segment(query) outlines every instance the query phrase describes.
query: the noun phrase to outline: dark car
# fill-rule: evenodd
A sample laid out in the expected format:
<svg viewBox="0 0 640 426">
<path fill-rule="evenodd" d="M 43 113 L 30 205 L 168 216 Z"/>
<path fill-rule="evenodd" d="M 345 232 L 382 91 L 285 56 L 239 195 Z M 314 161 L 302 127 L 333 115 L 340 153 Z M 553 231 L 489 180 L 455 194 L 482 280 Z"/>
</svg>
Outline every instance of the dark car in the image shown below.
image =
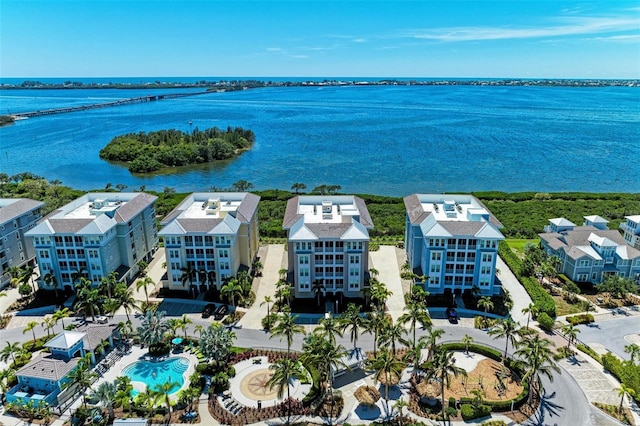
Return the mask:
<svg viewBox="0 0 640 426">
<path fill-rule="evenodd" d="M 221 305 L 215 310 L 214 317 L 215 320 L 221 320 L 229 311 L 229 310 L 228 306 L 223 304 L 224 305 Z"/>
<path fill-rule="evenodd" d="M 211 316 L 214 311 L 215 307 L 215 304 L 207 304 L 204 308 L 202 312 L 202 318 L 207 318 Z"/>
<path fill-rule="evenodd" d="M 458 322 L 458 316 L 456 310 L 453 308 L 449 308 L 446 310 L 447 318 L 451 324 L 457 324 Z"/>
</svg>

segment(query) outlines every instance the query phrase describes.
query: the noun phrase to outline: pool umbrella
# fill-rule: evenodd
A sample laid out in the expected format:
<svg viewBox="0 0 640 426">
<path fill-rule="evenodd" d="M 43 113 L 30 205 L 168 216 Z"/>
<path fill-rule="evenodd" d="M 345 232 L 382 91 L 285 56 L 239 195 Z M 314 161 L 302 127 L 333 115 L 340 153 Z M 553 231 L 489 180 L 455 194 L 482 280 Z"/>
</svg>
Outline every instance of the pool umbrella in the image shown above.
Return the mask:
<svg viewBox="0 0 640 426">
<path fill-rule="evenodd" d="M 177 337 L 172 340 L 172 344 L 177 345 L 181 344 L 183 340 L 182 338 L 178 337 Z"/>
<path fill-rule="evenodd" d="M 383 385 L 395 386 L 396 385 L 400 382 L 400 377 L 398 377 L 398 375 L 394 373 L 380 372 L 377 377 L 377 380 Z"/>
<path fill-rule="evenodd" d="M 379 400 L 381 396 L 379 391 L 374 387 L 366 385 L 358 387 L 354 393 L 354 397 L 363 405 L 372 406 Z"/>
</svg>

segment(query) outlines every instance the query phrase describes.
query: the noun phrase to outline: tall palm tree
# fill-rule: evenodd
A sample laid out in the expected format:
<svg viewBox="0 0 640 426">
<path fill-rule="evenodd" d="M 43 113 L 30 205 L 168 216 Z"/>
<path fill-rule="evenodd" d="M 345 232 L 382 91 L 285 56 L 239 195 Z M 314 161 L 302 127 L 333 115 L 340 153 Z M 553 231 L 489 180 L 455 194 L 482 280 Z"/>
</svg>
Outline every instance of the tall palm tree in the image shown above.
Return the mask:
<svg viewBox="0 0 640 426">
<path fill-rule="evenodd" d="M 532 401 L 534 392 L 540 395 L 541 383 L 541 375 L 545 376 L 551 381 L 553 381 L 553 372 L 561 373 L 554 360 L 552 350 L 553 343 L 548 339 L 542 338 L 537 334 L 523 338 L 519 345 L 519 349 L 515 351 L 515 356 L 519 358 L 521 363 L 525 370 L 522 380 L 528 383 L 530 391 L 529 394 L 529 403 Z"/>
<path fill-rule="evenodd" d="M 409 406 L 408 402 L 402 399 L 399 399 L 394 403 L 393 408 L 397 410 L 398 410 L 399 420 L 399 426 L 403 426 L 403 417 L 404 419 L 403 411 L 404 409 L 409 407 Z"/>
<path fill-rule="evenodd" d="M 534 319 L 538 316 L 539 310 L 538 306 L 533 303 L 531 303 L 526 307 L 522 309 L 522 314 L 527 314 L 527 321 L 526 328 L 528 331 L 529 327 L 529 323 L 531 318 L 533 317 Z"/>
<path fill-rule="evenodd" d="M 55 274 L 52 272 L 48 272 L 43 276 L 43 280 L 46 285 L 52 287 L 53 287 L 54 290 L 56 295 L 56 299 L 58 298 L 58 294 L 57 281 Z"/>
<path fill-rule="evenodd" d="M 78 390 L 78 393 L 83 394 L 91 385 L 97 376 L 94 372 L 90 371 L 90 361 L 85 358 L 81 358 L 76 368 L 74 369 L 67 375 L 68 381 L 63 384 L 61 388 L 66 389 L 73 386 L 77 386 Z M 85 410 L 87 407 L 86 402 L 86 398 L 83 398 L 83 403 Z"/>
<path fill-rule="evenodd" d="M 117 324 L 116 329 L 126 341 L 129 335 L 133 332 L 133 329 L 131 321 L 122 321 Z"/>
<path fill-rule="evenodd" d="M 28 265 L 28 264 L 23 266 L 22 271 L 22 272 L 19 279 L 20 279 L 21 284 L 31 284 L 34 294 L 36 293 L 35 282 L 32 278 L 35 276 L 37 277 L 34 266 Z"/>
<path fill-rule="evenodd" d="M 350 330 L 350 339 L 354 345 L 354 351 L 356 348 L 359 335 L 359 329 L 364 328 L 365 324 L 365 318 L 361 314 L 359 306 L 352 303 L 349 303 L 347 308 L 340 317 L 340 322 L 342 326 L 342 331 Z"/>
<path fill-rule="evenodd" d="M 6 362 L 10 358 L 12 359 L 14 366 L 16 362 L 16 356 L 20 356 L 24 354 L 24 350 L 22 346 L 21 346 L 19 342 L 12 342 L 6 341 L 6 345 L 0 352 L 0 361 Z"/>
<path fill-rule="evenodd" d="M 153 418 L 155 410 L 162 395 L 155 392 L 147 387 L 146 391 L 138 394 L 135 399 L 135 405 L 144 406 L 148 412 L 147 415 L 148 418 Z"/>
<path fill-rule="evenodd" d="M 69 308 L 65 307 L 62 309 L 58 310 L 54 312 L 52 317 L 55 322 L 56 325 L 58 321 L 61 321 L 62 325 L 62 330 L 60 331 L 64 331 L 65 327 L 64 322 L 64 318 L 69 318 L 67 317 L 71 316 L 72 312 Z"/>
<path fill-rule="evenodd" d="M 432 359 L 429 363 L 429 370 L 427 374 L 428 379 L 434 378 L 441 383 L 441 406 L 443 420 L 445 417 L 445 395 L 444 391 L 445 385 L 449 389 L 451 381 L 451 375 L 457 377 L 460 375 L 466 377 L 467 373 L 464 369 L 455 365 L 454 353 L 440 347 L 439 346 L 436 350 Z"/>
<path fill-rule="evenodd" d="M 465 346 L 465 353 L 468 354 L 469 354 L 469 345 L 473 343 L 474 342 L 474 338 L 471 336 L 467 334 L 465 334 L 461 341 Z"/>
<path fill-rule="evenodd" d="M 437 343 L 437 339 L 438 339 L 444 335 L 444 329 L 431 329 L 428 336 L 424 336 L 426 345 L 426 349 L 428 350 L 428 355 L 427 359 L 430 360 L 432 359 L 438 347 Z"/>
<path fill-rule="evenodd" d="M 367 313 L 365 321 L 365 333 L 373 334 L 374 338 L 373 345 L 374 343 L 373 353 L 374 351 L 374 358 L 377 354 L 377 347 L 380 333 L 390 322 L 383 312 L 377 311 L 373 311 L 368 313 Z"/>
<path fill-rule="evenodd" d="M 510 342 L 514 346 L 516 346 L 518 342 L 517 337 L 521 335 L 519 325 L 510 317 L 497 321 L 499 322 L 490 330 L 488 332 L 489 335 L 494 337 L 494 339 L 500 338 L 504 338 L 506 342 L 505 344 L 505 348 L 502 362 L 504 363 L 508 355 L 508 346 Z"/>
<path fill-rule="evenodd" d="M 390 415 L 389 404 L 389 393 L 390 383 L 395 375 L 398 379 L 402 377 L 402 372 L 405 367 L 405 363 L 399 360 L 386 348 L 382 348 L 377 357 L 368 359 L 365 364 L 367 368 L 375 371 L 376 380 L 384 384 L 385 388 L 385 394 L 384 398 L 386 407 L 387 417 Z"/>
<path fill-rule="evenodd" d="M 379 338 L 381 344 L 390 344 L 391 346 L 393 355 L 396 356 L 396 344 L 399 343 L 409 347 L 409 343 L 405 338 L 407 330 L 401 322 L 395 322 L 397 323 L 392 323 L 387 327 L 384 328 L 381 333 Z"/>
<path fill-rule="evenodd" d="M 192 320 L 188 318 L 186 314 L 182 314 L 184 315 L 179 319 L 178 319 L 176 324 L 178 329 L 182 329 L 184 332 L 184 338 L 187 339 L 187 326 L 193 322 Z"/>
<path fill-rule="evenodd" d="M 320 296 L 325 287 L 323 280 L 319 279 L 315 280 L 314 280 L 311 287 L 311 291 L 315 293 L 316 296 L 317 306 L 320 307 Z"/>
<path fill-rule="evenodd" d="M 286 338 L 287 344 L 287 353 L 289 356 L 291 347 L 295 334 L 304 334 L 304 328 L 295 322 L 297 317 L 292 316 L 289 312 L 282 312 L 278 314 L 275 326 L 271 328 L 270 332 L 271 334 L 270 339 L 276 336 L 281 336 Z"/>
<path fill-rule="evenodd" d="M 46 329 L 48 338 L 52 334 L 49 332 L 53 329 L 55 325 L 55 321 L 52 316 L 46 316 L 41 323 L 42 327 Z"/>
<path fill-rule="evenodd" d="M 413 345 L 415 348 L 416 342 L 416 327 L 418 323 L 423 327 L 427 327 L 431 325 L 431 320 L 425 304 L 414 301 L 404 306 L 405 313 L 398 318 L 398 321 L 403 324 L 409 323 L 413 338 Z"/>
<path fill-rule="evenodd" d="M 484 313 L 485 323 L 486 325 L 488 311 L 494 308 L 494 305 L 490 297 L 486 296 L 482 296 L 479 300 L 478 299 L 477 306 L 484 309 Z"/>
<path fill-rule="evenodd" d="M 92 399 L 97 399 L 108 411 L 109 415 L 109 419 L 112 420 L 115 418 L 114 409 L 115 399 L 117 391 L 117 387 L 115 383 L 111 382 L 102 382 L 96 389 L 92 390 L 91 395 Z"/>
<path fill-rule="evenodd" d="M 270 323 L 271 319 L 270 314 L 270 304 L 273 303 L 273 298 L 269 295 L 265 295 L 264 300 L 260 303 L 260 307 L 266 304 L 267 308 L 267 329 L 269 329 L 271 325 Z"/>
<path fill-rule="evenodd" d="M 124 411 L 127 408 L 131 414 L 133 409 L 133 405 L 131 402 L 131 396 L 130 391 L 131 390 L 127 391 L 119 389 L 115 393 L 113 402 L 115 407 L 122 407 Z"/>
<path fill-rule="evenodd" d="M 392 291 L 388 290 L 385 284 L 381 282 L 375 281 L 371 286 L 371 296 L 372 300 L 375 304 L 378 310 L 383 311 L 387 300 L 393 293 Z"/>
<path fill-rule="evenodd" d="M 136 291 L 139 291 L 141 287 L 142 288 L 144 292 L 147 304 L 149 303 L 148 288 L 148 286 L 152 285 L 156 285 L 151 277 L 145 275 L 143 279 L 138 280 L 136 284 Z"/>
<path fill-rule="evenodd" d="M 572 324 L 569 324 L 562 327 L 562 331 L 568 341 L 567 349 L 569 349 L 571 344 L 576 340 L 578 335 L 581 331 Z"/>
<path fill-rule="evenodd" d="M 154 388 L 154 392 L 160 395 L 167 407 L 169 418 L 171 414 L 171 403 L 170 396 L 171 392 L 175 387 L 179 387 L 181 385 L 176 382 L 172 382 L 170 379 L 165 382 L 161 384 L 156 384 Z"/>
<path fill-rule="evenodd" d="M 196 324 L 194 327 L 194 332 L 199 334 L 198 335 L 200 338 L 204 329 L 203 325 L 199 324 Z"/>
<path fill-rule="evenodd" d="M 89 289 L 87 290 L 82 290 L 78 295 L 78 301 L 75 307 L 77 312 L 85 316 L 90 316 L 95 323 L 95 315 L 100 313 L 100 311 L 102 304 L 103 298 L 100 294 L 98 289 Z"/>
<path fill-rule="evenodd" d="M 132 290 L 124 283 L 120 283 L 115 287 L 114 298 L 121 307 L 125 309 L 125 313 L 128 321 L 130 319 L 130 311 L 136 309 L 140 309 L 135 298 L 134 298 Z"/>
<path fill-rule="evenodd" d="M 291 415 L 291 399 L 290 390 L 291 382 L 295 379 L 307 378 L 308 374 L 300 362 L 287 358 L 280 358 L 268 367 L 274 373 L 267 382 L 266 385 L 270 388 L 276 387 L 277 393 L 277 398 L 282 399 L 285 388 L 287 392 L 288 410 L 287 420 L 286 423 L 289 424 Z"/>
<path fill-rule="evenodd" d="M 221 295 L 227 297 L 233 307 L 235 307 L 235 303 L 236 297 L 242 298 L 243 292 L 243 288 L 239 281 L 235 278 L 232 278 L 225 284 L 221 287 L 220 291 Z"/>
<path fill-rule="evenodd" d="M 103 277 L 99 286 L 100 290 L 106 292 L 108 299 L 112 299 L 113 294 L 118 283 L 118 273 L 112 270 L 107 276 Z"/>
<path fill-rule="evenodd" d="M 621 383 L 619 388 L 615 389 L 618 391 L 618 395 L 621 397 L 620 404 L 618 408 L 618 412 L 620 413 L 622 412 L 624 400 L 625 396 L 631 397 L 635 397 L 636 393 L 634 389 L 632 388 L 633 387 L 627 386 L 623 383 Z"/>
<path fill-rule="evenodd" d="M 640 345 L 633 343 L 632 344 L 626 345 L 625 344 L 624 351 L 625 353 L 629 353 L 630 355 L 630 361 L 633 362 L 636 357 L 640 357 Z"/>
<path fill-rule="evenodd" d="M 415 344 L 415 345 L 409 348 L 408 349 L 403 358 L 404 362 L 411 363 L 413 367 L 412 371 L 412 375 L 419 383 L 421 375 L 422 355 L 422 351 L 427 347 L 426 336 L 422 336 Z"/>
<path fill-rule="evenodd" d="M 342 338 L 343 334 L 342 327 L 340 321 L 336 318 L 329 314 L 329 315 L 324 317 L 319 320 L 319 326 L 314 329 L 314 333 L 319 334 L 325 337 L 334 345 L 336 344 L 336 335 Z"/>
<path fill-rule="evenodd" d="M 40 324 L 36 321 L 29 321 L 26 326 L 23 330 L 23 334 L 24 334 L 29 331 L 31 331 L 33 334 L 33 341 L 34 345 L 36 341 L 35 328 L 35 327 Z"/>
</svg>

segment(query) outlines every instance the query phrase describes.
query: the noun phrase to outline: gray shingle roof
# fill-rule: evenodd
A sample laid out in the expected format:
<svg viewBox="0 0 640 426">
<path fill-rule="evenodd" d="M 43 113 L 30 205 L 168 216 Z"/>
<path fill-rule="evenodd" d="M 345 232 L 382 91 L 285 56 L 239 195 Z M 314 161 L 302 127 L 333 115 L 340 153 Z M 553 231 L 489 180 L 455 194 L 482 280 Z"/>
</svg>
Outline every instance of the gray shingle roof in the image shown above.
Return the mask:
<svg viewBox="0 0 640 426">
<path fill-rule="evenodd" d="M 445 229 L 453 235 L 455 236 L 474 235 L 486 224 L 483 222 L 477 222 L 455 221 L 439 221 L 438 223 Z"/>
<path fill-rule="evenodd" d="M 373 222 L 366 206 L 366 204 L 362 198 L 354 196 L 354 201 L 358 209 L 360 217 L 360 223 L 369 229 L 372 229 L 374 226 Z"/>
<path fill-rule="evenodd" d="M 142 192 L 141 192 L 117 209 L 114 218 L 116 222 L 125 223 L 131 220 L 138 214 L 157 200 L 156 196 Z"/>
<path fill-rule="evenodd" d="M 42 202 L 24 198 L 20 198 L 18 199 L 0 199 L 0 220 L 0 224 L 3 224 L 12 220 L 31 210 L 44 206 L 44 203 Z"/>
<path fill-rule="evenodd" d="M 282 225 L 284 229 L 288 229 L 300 219 L 303 215 L 298 213 L 298 208 L 299 196 L 296 196 L 288 200 L 283 221 L 283 225 Z"/>
<path fill-rule="evenodd" d="M 79 358 L 74 358 L 67 360 L 55 357 L 49 354 L 45 356 L 41 354 L 27 364 L 16 372 L 16 376 L 22 376 L 38 378 L 48 380 L 53 380 L 58 381 L 64 377 L 77 366 Z"/>
<path fill-rule="evenodd" d="M 183 229 L 187 232 L 197 232 L 206 233 L 210 231 L 223 220 L 219 218 L 213 219 L 200 218 L 192 219 L 188 219 L 178 218 L 177 221 Z"/>
<path fill-rule="evenodd" d="M 405 207 L 411 224 L 419 224 L 423 222 L 430 213 L 424 210 L 417 194 L 412 194 L 404 198 Z"/>
<path fill-rule="evenodd" d="M 589 235 L 594 234 L 600 237 L 609 239 L 619 245 L 627 246 L 627 253 L 630 259 L 640 257 L 640 251 L 628 245 L 624 239 L 617 230 L 601 230 L 592 226 L 578 226 L 571 230 L 565 231 L 561 233 L 540 233 L 539 236 L 554 250 L 562 249 L 571 257 L 575 259 L 586 255 L 582 250 L 574 250 L 573 248 L 579 246 L 590 246 Z"/>
<path fill-rule="evenodd" d="M 306 224 L 305 226 L 315 234 L 319 238 L 338 238 L 341 236 L 352 226 L 351 223 L 315 223 L 313 224 Z"/>
<path fill-rule="evenodd" d="M 114 332 L 116 328 L 116 324 L 88 324 L 80 326 L 75 329 L 77 331 L 84 332 L 85 336 L 83 338 L 83 346 L 85 350 L 94 351 L 99 344 L 104 340 L 107 340 Z"/>
<path fill-rule="evenodd" d="M 244 197 L 237 210 L 236 218 L 243 223 L 249 223 L 257 210 L 260 199 L 260 197 L 256 195 L 251 193 L 247 193 Z"/>
<path fill-rule="evenodd" d="M 79 231 L 89 224 L 94 220 L 89 218 L 61 219 L 54 219 L 52 218 L 47 220 L 55 233 L 75 233 Z"/>
</svg>

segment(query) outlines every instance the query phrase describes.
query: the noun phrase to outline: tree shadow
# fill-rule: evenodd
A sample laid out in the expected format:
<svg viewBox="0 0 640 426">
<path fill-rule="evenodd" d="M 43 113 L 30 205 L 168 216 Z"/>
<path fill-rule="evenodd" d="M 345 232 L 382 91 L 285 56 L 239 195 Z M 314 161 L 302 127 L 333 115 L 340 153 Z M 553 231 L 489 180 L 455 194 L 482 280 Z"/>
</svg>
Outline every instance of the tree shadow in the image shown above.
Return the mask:
<svg viewBox="0 0 640 426">
<path fill-rule="evenodd" d="M 547 418 L 559 417 L 560 414 L 565 408 L 551 401 L 556 397 L 556 392 L 549 394 L 545 390 L 540 400 L 538 408 L 533 416 L 528 419 L 522 424 L 526 426 L 540 426 L 557 425 L 557 422 L 549 423 L 546 422 Z"/>
<path fill-rule="evenodd" d="M 581 366 L 582 364 L 581 360 L 578 359 L 575 354 L 573 355 L 572 355 L 567 358 L 567 362 L 572 365 L 577 366 Z"/>
</svg>

